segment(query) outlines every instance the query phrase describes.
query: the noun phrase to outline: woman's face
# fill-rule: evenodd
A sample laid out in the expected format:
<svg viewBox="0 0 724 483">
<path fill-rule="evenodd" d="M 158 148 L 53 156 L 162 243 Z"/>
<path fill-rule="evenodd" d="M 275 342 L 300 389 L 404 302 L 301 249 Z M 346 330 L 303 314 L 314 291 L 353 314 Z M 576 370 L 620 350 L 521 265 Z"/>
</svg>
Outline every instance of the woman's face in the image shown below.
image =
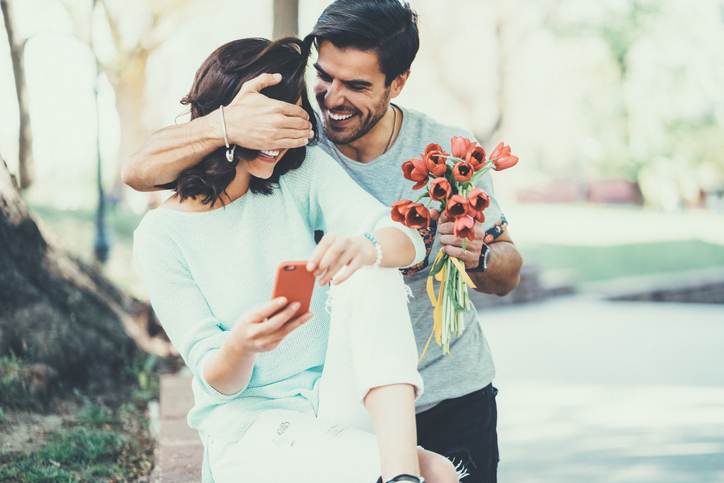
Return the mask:
<svg viewBox="0 0 724 483">
<path fill-rule="evenodd" d="M 246 167 L 249 174 L 261 179 L 268 179 L 272 176 L 275 166 L 284 156 L 287 153 L 288 149 L 281 150 L 261 150 L 256 158 L 253 159 L 246 162 Z M 296 104 L 300 106 L 303 104 L 301 98 L 297 100 Z"/>
</svg>

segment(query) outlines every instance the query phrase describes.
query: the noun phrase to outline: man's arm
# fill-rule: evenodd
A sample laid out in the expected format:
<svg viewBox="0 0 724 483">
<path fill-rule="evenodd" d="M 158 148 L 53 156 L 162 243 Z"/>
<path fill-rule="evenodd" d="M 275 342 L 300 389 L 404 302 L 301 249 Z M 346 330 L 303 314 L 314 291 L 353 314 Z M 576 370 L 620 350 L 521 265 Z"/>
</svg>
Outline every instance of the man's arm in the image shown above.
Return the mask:
<svg viewBox="0 0 724 483">
<path fill-rule="evenodd" d="M 520 273 L 523 261 L 521 256 L 507 232 L 504 232 L 492 242 L 488 244 L 490 252 L 486 272 L 467 272 L 476 286 L 476 291 L 502 296 L 506 295 L 519 285 Z M 462 248 L 463 240 L 453 235 L 453 223 L 441 215 L 438 229 L 441 243 L 447 254 L 460 259 L 468 270 L 478 266 L 483 246 L 483 241 L 485 234 L 481 226 L 477 224 L 474 241 L 466 240 L 465 249 Z"/>
<path fill-rule="evenodd" d="M 268 98 L 259 92 L 264 89 L 281 81 L 281 74 L 263 74 L 243 84 L 238 94 L 224 110 L 228 138 L 230 143 L 252 149 L 284 149 L 304 146 L 313 135 L 312 128 L 307 112 L 300 106 Z M 185 124 L 167 127 L 153 133 L 147 142 L 128 161 L 124 167 L 122 175 L 124 183 L 139 191 L 155 191 L 161 185 L 174 181 L 181 172 L 197 164 L 206 156 L 224 145 L 221 117 L 218 109 L 205 116 L 199 117 Z"/>
</svg>

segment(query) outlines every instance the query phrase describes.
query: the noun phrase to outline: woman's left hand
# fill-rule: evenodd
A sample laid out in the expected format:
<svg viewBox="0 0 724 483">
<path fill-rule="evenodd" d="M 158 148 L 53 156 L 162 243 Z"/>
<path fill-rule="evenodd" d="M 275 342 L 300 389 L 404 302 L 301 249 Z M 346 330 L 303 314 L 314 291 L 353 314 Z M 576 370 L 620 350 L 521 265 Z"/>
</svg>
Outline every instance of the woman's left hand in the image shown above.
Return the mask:
<svg viewBox="0 0 724 483">
<path fill-rule="evenodd" d="M 333 284 L 337 285 L 345 281 L 356 271 L 363 266 L 375 264 L 377 254 L 373 242 L 362 236 L 348 237 L 336 236 L 332 234 L 326 234 L 319 243 L 315 249 L 307 264 L 307 271 L 313 271 L 315 277 L 319 277 L 319 282 L 322 287 L 334 279 Z M 338 277 L 334 278 L 339 273 Z"/>
</svg>

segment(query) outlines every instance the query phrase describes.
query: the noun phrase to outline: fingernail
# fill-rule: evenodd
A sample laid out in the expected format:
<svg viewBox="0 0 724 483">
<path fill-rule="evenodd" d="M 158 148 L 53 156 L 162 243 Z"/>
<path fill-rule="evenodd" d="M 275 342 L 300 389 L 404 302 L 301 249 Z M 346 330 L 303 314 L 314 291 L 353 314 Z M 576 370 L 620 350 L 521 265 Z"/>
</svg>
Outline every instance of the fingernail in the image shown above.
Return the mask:
<svg viewBox="0 0 724 483">
<path fill-rule="evenodd" d="M 296 310 L 300 307 L 300 303 L 296 302 L 295 302 L 291 304 L 291 308 L 292 310 Z"/>
<path fill-rule="evenodd" d="M 277 299 L 277 304 L 282 305 L 286 303 L 287 301 L 286 297 L 281 297 Z"/>
</svg>

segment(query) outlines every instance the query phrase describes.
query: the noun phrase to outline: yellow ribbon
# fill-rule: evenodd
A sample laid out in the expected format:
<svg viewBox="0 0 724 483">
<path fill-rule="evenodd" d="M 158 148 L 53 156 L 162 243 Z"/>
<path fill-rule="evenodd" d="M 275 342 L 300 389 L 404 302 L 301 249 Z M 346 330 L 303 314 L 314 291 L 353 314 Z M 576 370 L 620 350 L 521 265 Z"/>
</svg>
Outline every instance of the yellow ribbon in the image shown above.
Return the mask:
<svg viewBox="0 0 724 483">
<path fill-rule="evenodd" d="M 427 293 L 433 309 L 433 327 L 430 335 L 427 340 L 419 358 L 418 363 L 422 361 L 434 336 L 436 342 L 439 346 L 441 343 L 443 324 L 442 303 L 448 274 L 446 265 L 443 265 L 440 271 L 433 276 L 428 276 L 426 285 Z M 463 262 L 457 258 L 453 257 L 449 257 L 449 259 L 461 275 L 463 282 L 470 288 L 476 288 L 475 284 L 466 272 Z M 441 258 L 445 255 L 444 250 L 440 249 L 431 267 L 435 267 Z M 434 281 L 441 283 L 437 294 L 435 294 Z"/>
</svg>

